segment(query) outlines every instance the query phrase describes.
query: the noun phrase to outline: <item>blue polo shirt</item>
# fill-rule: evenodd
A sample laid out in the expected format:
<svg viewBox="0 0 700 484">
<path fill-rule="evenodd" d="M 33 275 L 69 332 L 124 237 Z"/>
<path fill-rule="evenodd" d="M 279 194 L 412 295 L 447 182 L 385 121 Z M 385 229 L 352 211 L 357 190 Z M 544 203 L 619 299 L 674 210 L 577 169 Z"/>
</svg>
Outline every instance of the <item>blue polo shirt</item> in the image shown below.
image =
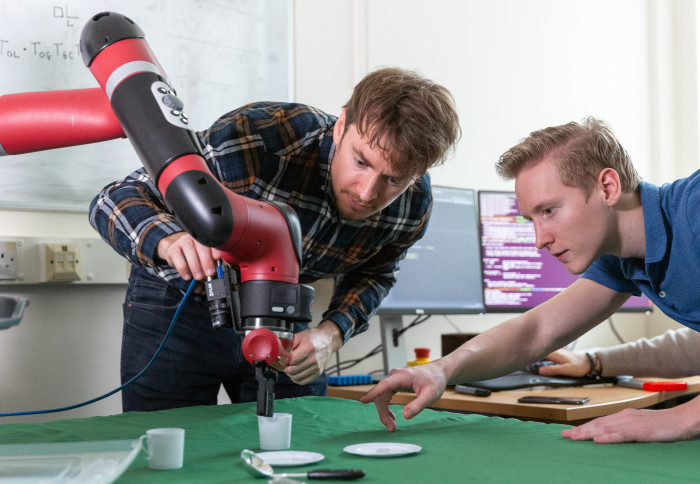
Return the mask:
<svg viewBox="0 0 700 484">
<path fill-rule="evenodd" d="M 700 169 L 688 177 L 660 187 L 643 181 L 640 187 L 645 229 L 646 245 L 645 258 L 621 258 L 610 255 L 602 255 L 581 276 L 599 283 L 616 291 L 638 295 L 643 292 L 661 311 L 677 322 L 700 332 Z"/>
</svg>

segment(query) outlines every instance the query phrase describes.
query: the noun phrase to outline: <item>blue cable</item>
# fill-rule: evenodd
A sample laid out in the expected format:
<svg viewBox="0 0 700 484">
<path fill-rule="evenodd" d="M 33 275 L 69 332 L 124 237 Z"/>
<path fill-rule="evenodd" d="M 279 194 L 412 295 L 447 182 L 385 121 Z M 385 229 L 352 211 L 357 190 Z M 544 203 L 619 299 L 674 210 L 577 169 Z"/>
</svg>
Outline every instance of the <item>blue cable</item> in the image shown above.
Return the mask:
<svg viewBox="0 0 700 484">
<path fill-rule="evenodd" d="M 27 411 L 7 413 L 0 413 L 0 417 L 18 416 L 40 414 L 54 413 L 73 409 L 88 405 L 108 397 L 120 391 L 141 377 L 152 365 L 156 360 L 162 351 L 175 326 L 177 320 L 186 301 L 196 285 L 197 281 L 193 280 L 180 303 L 173 317 L 170 325 L 158 349 L 145 368 L 131 379 L 117 388 L 103 395 L 81 403 L 59 408 L 33 411 Z"/>
</svg>

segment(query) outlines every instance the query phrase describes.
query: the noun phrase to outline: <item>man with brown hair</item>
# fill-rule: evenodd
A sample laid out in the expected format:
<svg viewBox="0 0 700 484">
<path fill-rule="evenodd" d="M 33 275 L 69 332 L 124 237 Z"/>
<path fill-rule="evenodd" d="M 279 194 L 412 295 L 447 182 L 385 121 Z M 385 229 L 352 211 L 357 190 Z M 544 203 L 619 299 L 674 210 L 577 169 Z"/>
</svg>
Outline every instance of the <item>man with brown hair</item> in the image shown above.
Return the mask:
<svg viewBox="0 0 700 484">
<path fill-rule="evenodd" d="M 277 398 L 326 393 L 324 369 L 332 354 L 349 338 L 367 329 L 368 321 L 395 281 L 394 272 L 409 247 L 424 234 L 432 205 L 430 181 L 426 170 L 444 161 L 461 134 L 453 98 L 446 89 L 413 72 L 390 67 L 370 73 L 356 87 L 351 98 L 337 118 L 306 105 L 266 102 L 251 104 L 226 114 L 198 136 L 210 169 L 228 189 L 249 198 L 287 203 L 298 213 L 303 239 L 300 283 L 309 283 L 325 277 L 336 277 L 335 293 L 318 327 L 296 323 L 291 360 L 275 389 Z M 89 220 L 106 241 L 133 263 L 126 297 L 122 357 L 122 382 L 128 381 L 144 367 L 156 351 L 190 280 L 215 275 L 219 251 L 199 244 L 179 226 L 144 169 L 106 187 L 92 202 Z M 200 288 L 187 303 L 166 347 L 149 371 L 122 391 L 123 410 L 152 410 L 215 403 L 222 383 L 233 402 L 256 401 L 257 385 L 253 368 L 241 355 L 241 337 L 232 330 L 212 330 L 206 297 Z"/>
<path fill-rule="evenodd" d="M 396 390 L 413 389 L 418 397 L 404 408 L 403 417 L 411 418 L 440 397 L 446 385 L 492 378 L 518 370 L 564 346 L 609 317 L 633 294 L 645 293 L 667 316 L 696 331 L 700 330 L 700 293 L 697 282 L 700 271 L 700 218 L 696 213 L 700 200 L 700 170 L 688 177 L 659 187 L 640 180 L 627 154 L 608 127 L 598 119 L 588 118 L 582 124 L 572 123 L 537 131 L 504 154 L 497 164 L 497 170 L 504 178 L 515 178 L 515 190 L 521 214 L 534 223 L 536 248 L 545 248 L 573 274 L 581 274 L 580 278 L 559 294 L 529 311 L 477 336 L 450 354 L 427 365 L 395 371 L 362 398 L 363 403 L 374 401 L 382 423 L 392 432 L 396 427 L 395 417 L 387 405 Z M 564 430 L 561 435 L 574 440 L 593 440 L 600 443 L 632 441 L 665 441 L 688 440 L 700 435 L 700 398 L 673 408 L 655 411 L 627 409 L 615 415 L 599 418 L 578 427 Z"/>
</svg>

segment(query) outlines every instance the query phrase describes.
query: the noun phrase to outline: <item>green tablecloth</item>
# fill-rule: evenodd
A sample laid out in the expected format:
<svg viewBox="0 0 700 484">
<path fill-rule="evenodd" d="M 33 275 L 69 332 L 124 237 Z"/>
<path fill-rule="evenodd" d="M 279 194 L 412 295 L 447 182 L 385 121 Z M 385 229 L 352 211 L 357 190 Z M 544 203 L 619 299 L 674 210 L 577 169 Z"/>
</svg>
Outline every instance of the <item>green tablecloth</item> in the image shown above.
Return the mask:
<svg viewBox="0 0 700 484">
<path fill-rule="evenodd" d="M 687 482 L 700 480 L 696 459 L 700 453 L 700 441 L 665 444 L 633 444 L 599 445 L 588 442 L 574 442 L 561 438 L 560 432 L 566 426 L 426 410 L 409 422 L 400 417 L 401 406 L 396 408 L 399 429 L 393 434 L 386 432 L 379 422 L 373 405 L 364 405 L 355 401 L 324 397 L 306 397 L 276 401 L 275 411 L 293 413 L 292 449 L 324 453 L 325 459 L 315 464 L 294 468 L 277 468 L 277 472 L 299 472 L 322 468 L 361 468 L 367 476 L 358 483 L 413 483 L 430 484 L 452 482 L 544 483 L 587 482 Z M 0 427 L 0 444 L 136 439 L 151 427 L 182 427 L 186 429 L 184 468 L 165 472 L 149 470 L 143 451 L 120 478 L 117 483 L 192 482 L 266 482 L 247 473 L 239 457 L 241 449 L 259 450 L 255 404 L 240 404 L 180 409 L 148 413 L 129 413 L 113 416 L 29 424 L 5 424 Z M 387 458 L 362 457 L 342 452 L 346 445 L 366 442 L 403 442 L 421 445 L 423 450 L 415 455 Z"/>
</svg>

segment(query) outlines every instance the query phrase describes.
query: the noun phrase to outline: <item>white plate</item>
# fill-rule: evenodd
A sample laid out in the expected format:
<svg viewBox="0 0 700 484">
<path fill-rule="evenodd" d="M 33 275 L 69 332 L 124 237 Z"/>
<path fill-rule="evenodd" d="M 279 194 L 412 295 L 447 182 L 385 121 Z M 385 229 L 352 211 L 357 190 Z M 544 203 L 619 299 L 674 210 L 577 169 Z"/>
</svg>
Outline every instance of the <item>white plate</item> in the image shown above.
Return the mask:
<svg viewBox="0 0 700 484">
<path fill-rule="evenodd" d="M 346 446 L 343 450 L 349 453 L 363 456 L 376 457 L 388 457 L 412 454 L 420 452 L 422 448 L 418 445 L 401 443 L 375 442 L 377 443 L 363 443 Z"/>
<path fill-rule="evenodd" d="M 271 451 L 269 452 L 256 452 L 256 455 L 272 466 L 283 466 L 301 466 L 317 462 L 324 459 L 324 455 L 319 453 L 300 451 Z"/>
</svg>

